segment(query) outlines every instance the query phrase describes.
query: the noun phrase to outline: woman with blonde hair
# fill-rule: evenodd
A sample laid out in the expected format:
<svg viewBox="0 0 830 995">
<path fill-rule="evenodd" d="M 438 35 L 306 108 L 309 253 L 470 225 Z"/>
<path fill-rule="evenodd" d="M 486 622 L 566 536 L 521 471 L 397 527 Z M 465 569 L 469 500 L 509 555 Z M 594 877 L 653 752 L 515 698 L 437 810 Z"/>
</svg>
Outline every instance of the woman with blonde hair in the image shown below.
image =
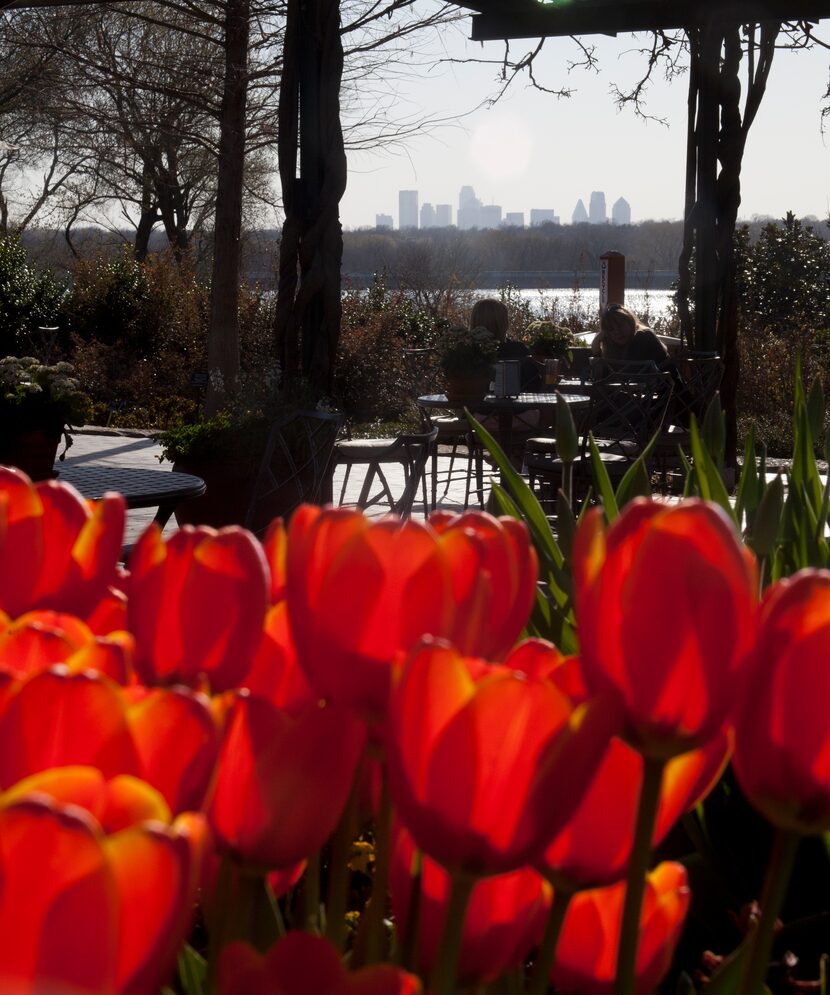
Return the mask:
<svg viewBox="0 0 830 995">
<path fill-rule="evenodd" d="M 606 359 L 644 362 L 651 361 L 659 366 L 667 360 L 668 356 L 666 349 L 651 329 L 641 321 L 632 311 L 620 304 L 610 303 L 604 310 L 600 319 L 600 331 L 594 338 L 591 347 L 593 355 L 601 355 Z"/>
</svg>

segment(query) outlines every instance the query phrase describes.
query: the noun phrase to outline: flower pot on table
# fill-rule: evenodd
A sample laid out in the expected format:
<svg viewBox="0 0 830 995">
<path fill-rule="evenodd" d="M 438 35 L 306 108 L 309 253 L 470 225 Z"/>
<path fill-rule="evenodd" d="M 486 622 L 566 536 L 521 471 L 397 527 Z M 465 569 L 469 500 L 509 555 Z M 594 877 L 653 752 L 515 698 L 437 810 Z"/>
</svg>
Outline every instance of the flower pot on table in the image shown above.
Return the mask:
<svg viewBox="0 0 830 995">
<path fill-rule="evenodd" d="M 488 370 L 480 373 L 471 373 L 463 375 L 446 375 L 446 395 L 450 403 L 459 406 L 465 406 L 482 400 L 488 392 L 492 376 L 492 372 Z"/>
</svg>

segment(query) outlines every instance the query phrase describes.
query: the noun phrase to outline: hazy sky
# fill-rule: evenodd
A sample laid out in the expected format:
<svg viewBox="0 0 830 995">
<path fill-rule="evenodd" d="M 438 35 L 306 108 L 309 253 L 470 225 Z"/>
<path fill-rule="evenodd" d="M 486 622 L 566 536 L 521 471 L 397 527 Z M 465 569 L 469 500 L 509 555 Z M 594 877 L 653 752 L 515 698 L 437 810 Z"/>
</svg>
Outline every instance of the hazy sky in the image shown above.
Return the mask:
<svg viewBox="0 0 830 995">
<path fill-rule="evenodd" d="M 622 195 L 630 202 L 633 221 L 681 217 L 684 173 L 687 78 L 685 74 L 668 84 L 660 77 L 648 92 L 648 112 L 667 120 L 669 125 L 639 120 L 629 108 L 618 112 L 610 92 L 611 84 L 633 80 L 645 60 L 634 51 L 644 37 L 596 38 L 600 73 L 565 68 L 579 53 L 570 39 L 548 40 L 535 74 L 547 87 L 573 87 L 574 95 L 566 100 L 535 91 L 519 79 L 494 107 L 478 109 L 452 126 L 445 126 L 412 140 L 395 154 L 385 151 L 350 153 L 348 187 L 340 207 L 345 227 L 374 226 L 376 212 L 390 214 L 398 225 L 398 190 L 418 189 L 420 202 L 451 203 L 455 220 L 460 186 L 470 183 L 484 204 L 500 204 L 504 211 L 524 211 L 527 223 L 530 207 L 553 208 L 567 224 L 579 197 L 587 205 L 592 190 L 604 190 L 608 208 Z M 821 136 L 821 98 L 827 86 L 830 52 L 818 48 L 811 51 L 776 53 L 766 94 L 748 140 L 743 169 L 741 218 L 758 214 L 781 216 L 788 210 L 825 217 L 830 211 L 830 119 L 827 136 Z M 470 110 L 496 92 L 497 66 L 443 65 L 399 86 L 396 97 L 401 113 L 445 116 Z M 504 43 L 473 43 L 449 33 L 447 45 L 451 55 L 501 60 Z M 512 42 L 514 54 L 527 50 L 531 42 Z M 823 35 L 830 40 L 830 22 L 824 22 Z M 469 34 L 469 20 L 463 22 L 463 34 Z"/>
</svg>

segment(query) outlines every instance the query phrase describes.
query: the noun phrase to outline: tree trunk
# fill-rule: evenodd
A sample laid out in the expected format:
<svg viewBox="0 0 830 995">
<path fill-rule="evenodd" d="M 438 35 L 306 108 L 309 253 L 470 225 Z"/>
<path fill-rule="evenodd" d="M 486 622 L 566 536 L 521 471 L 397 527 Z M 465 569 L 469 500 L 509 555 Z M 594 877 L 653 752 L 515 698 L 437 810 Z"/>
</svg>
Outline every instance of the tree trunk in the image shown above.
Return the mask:
<svg viewBox="0 0 830 995">
<path fill-rule="evenodd" d="M 331 393 L 334 361 L 340 331 L 342 236 L 338 205 L 346 186 L 346 163 L 339 113 L 339 95 L 343 61 L 338 0 L 288 0 L 283 72 L 280 96 L 279 139 L 280 171 L 286 215 L 280 249 L 280 273 L 275 325 L 275 335 L 287 380 L 303 377 L 319 397 Z M 303 152 L 297 176 L 297 140 Z"/>
<path fill-rule="evenodd" d="M 249 25 L 249 0 L 226 0 L 225 45 L 225 78 L 221 117 L 212 281 L 210 322 L 208 334 L 208 363 L 211 379 L 206 398 L 206 415 L 215 414 L 227 396 L 235 388 L 239 370 L 239 325 L 238 321 L 240 248 L 247 90 L 248 78 L 247 68 Z"/>
</svg>

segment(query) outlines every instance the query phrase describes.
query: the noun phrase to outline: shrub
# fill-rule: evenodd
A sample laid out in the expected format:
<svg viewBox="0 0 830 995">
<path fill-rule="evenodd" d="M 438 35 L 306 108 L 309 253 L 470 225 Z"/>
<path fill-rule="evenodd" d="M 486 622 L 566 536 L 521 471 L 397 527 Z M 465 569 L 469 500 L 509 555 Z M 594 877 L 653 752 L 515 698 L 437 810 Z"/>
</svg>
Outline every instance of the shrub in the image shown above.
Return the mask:
<svg viewBox="0 0 830 995">
<path fill-rule="evenodd" d="M 32 345 L 27 337 L 40 326 L 53 326 L 61 324 L 60 311 L 68 292 L 49 271 L 41 271 L 29 264 L 26 250 L 14 236 L 1 236 L 0 241 L 0 355 L 18 355 L 32 351 Z"/>
</svg>

